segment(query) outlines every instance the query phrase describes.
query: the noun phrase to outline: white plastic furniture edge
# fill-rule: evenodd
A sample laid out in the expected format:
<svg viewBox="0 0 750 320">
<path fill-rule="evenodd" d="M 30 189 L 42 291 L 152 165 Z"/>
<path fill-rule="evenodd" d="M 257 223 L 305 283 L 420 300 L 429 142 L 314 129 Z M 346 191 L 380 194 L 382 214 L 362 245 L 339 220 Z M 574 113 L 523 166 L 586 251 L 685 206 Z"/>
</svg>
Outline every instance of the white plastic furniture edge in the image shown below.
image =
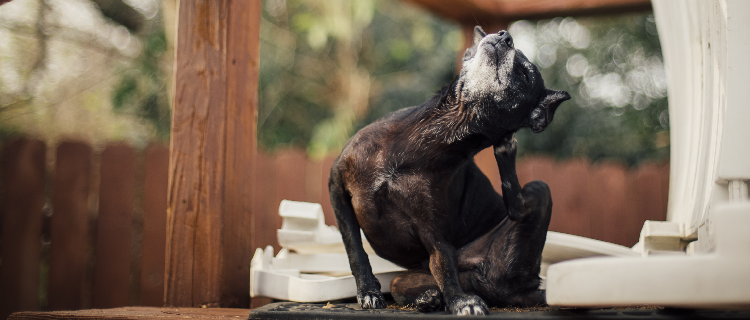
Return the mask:
<svg viewBox="0 0 750 320">
<path fill-rule="evenodd" d="M 303 274 L 300 269 L 278 269 L 273 267 L 273 248 L 269 245 L 265 250 L 258 248 L 251 263 L 251 274 L 250 293 L 251 297 L 263 296 L 277 299 L 301 302 L 322 302 L 357 296 L 356 283 L 352 275 L 334 277 L 316 274 Z M 390 292 L 390 282 L 402 271 L 395 271 L 383 272 L 374 268 L 376 278 L 385 286 L 380 290 L 384 293 Z M 306 260 L 316 259 L 309 256 L 298 260 L 292 259 L 278 264 L 287 264 L 292 267 L 306 268 L 305 264 Z M 341 269 L 340 259 L 335 257 L 331 264 L 336 269 Z M 320 265 L 324 261 L 317 261 L 311 264 L 312 269 L 316 269 L 315 265 Z M 317 259 L 331 258 L 325 256 L 318 256 Z M 383 259 L 378 257 L 374 259 L 371 255 L 371 260 Z M 348 262 L 345 265 L 348 270 Z M 341 254 L 332 254 L 336 256 Z"/>
<path fill-rule="evenodd" d="M 565 306 L 588 307 L 623 306 L 632 305 L 655 305 L 676 307 L 747 308 L 750 301 L 750 249 L 750 235 L 747 231 L 747 227 L 750 223 L 750 203 L 724 205 L 716 209 L 713 218 L 717 230 L 716 249 L 714 253 L 689 256 L 653 256 L 646 258 L 595 258 L 564 262 L 549 267 L 547 281 L 547 301 L 550 305 Z"/>
</svg>

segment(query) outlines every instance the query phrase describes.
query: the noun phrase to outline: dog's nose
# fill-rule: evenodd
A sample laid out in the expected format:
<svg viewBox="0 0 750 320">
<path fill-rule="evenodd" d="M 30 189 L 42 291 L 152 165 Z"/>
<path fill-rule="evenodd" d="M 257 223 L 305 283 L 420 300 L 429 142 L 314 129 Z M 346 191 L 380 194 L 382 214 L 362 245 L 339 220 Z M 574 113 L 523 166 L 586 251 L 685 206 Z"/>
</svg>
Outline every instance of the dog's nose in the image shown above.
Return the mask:
<svg viewBox="0 0 750 320">
<path fill-rule="evenodd" d="M 507 31 L 503 30 L 497 33 L 500 37 L 500 40 L 510 47 L 513 47 L 513 40 L 511 36 Z"/>
</svg>

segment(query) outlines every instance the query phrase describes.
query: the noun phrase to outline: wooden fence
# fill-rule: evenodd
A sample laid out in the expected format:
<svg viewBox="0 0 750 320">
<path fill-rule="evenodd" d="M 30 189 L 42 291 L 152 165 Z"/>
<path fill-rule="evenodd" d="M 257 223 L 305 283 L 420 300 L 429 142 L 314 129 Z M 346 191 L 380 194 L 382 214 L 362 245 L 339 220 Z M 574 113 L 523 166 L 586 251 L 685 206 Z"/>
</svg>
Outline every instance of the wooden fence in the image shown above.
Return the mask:
<svg viewBox="0 0 750 320">
<path fill-rule="evenodd" d="M 158 306 L 163 305 L 169 151 L 165 146 L 153 145 L 141 150 L 122 144 L 110 144 L 99 152 L 81 142 L 64 142 L 51 149 L 40 141 L 21 139 L 6 143 L 0 150 L 0 195 L 0 319 L 17 310 L 60 310 L 115 307 L 131 305 Z M 636 243 L 644 220 L 665 220 L 669 168 L 665 165 L 647 164 L 633 170 L 616 163 L 591 164 L 584 160 L 555 161 L 544 157 L 527 157 L 519 161 L 518 174 L 522 184 L 532 180 L 545 180 L 552 189 L 554 206 L 550 229 L 630 246 Z M 302 149 L 285 149 L 272 154 L 258 153 L 256 158 L 252 205 L 253 214 L 252 247 L 247 249 L 248 256 L 258 247 L 272 245 L 278 250 L 275 231 L 282 225 L 277 210 L 282 199 L 322 203 L 328 224 L 336 224 L 328 199 L 327 178 L 334 156 L 315 161 L 308 159 Z M 499 191 L 499 177 L 491 151 L 485 150 L 476 157 L 476 161 Z M 269 300 L 252 301 L 252 306 L 258 306 Z"/>
</svg>

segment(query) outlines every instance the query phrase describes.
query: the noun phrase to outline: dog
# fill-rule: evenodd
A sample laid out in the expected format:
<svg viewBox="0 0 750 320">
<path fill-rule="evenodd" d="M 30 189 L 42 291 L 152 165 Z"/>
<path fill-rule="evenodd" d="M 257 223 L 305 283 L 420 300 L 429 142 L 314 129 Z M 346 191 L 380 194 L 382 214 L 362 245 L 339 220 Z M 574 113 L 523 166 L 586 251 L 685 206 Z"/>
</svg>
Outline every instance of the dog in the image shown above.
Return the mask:
<svg viewBox="0 0 750 320">
<path fill-rule="evenodd" d="M 362 308 L 384 308 L 385 301 L 362 244 L 360 227 L 376 254 L 408 270 L 393 280 L 391 290 L 394 300 L 401 305 L 413 305 L 422 311 L 444 310 L 455 315 L 486 314 L 489 306 L 528 306 L 545 303 L 544 294 L 539 288 L 541 255 L 550 219 L 552 205 L 550 189 L 543 181 L 533 181 L 521 188 L 516 175 L 516 131 L 528 127 L 535 133 L 541 132 L 549 125 L 558 106 L 571 96 L 566 92 L 547 89 L 539 71 L 514 45 L 511 35 L 505 31 L 488 35 L 478 25 L 474 30 L 473 44 L 463 55 L 461 71 L 455 80 L 421 105 L 393 112 L 363 128 L 349 140 L 332 166 L 329 183 L 331 201 L 357 287 L 357 299 Z M 472 159 L 478 152 L 492 145 L 501 176 L 502 196 L 497 193 L 486 176 L 478 168 Z"/>
</svg>

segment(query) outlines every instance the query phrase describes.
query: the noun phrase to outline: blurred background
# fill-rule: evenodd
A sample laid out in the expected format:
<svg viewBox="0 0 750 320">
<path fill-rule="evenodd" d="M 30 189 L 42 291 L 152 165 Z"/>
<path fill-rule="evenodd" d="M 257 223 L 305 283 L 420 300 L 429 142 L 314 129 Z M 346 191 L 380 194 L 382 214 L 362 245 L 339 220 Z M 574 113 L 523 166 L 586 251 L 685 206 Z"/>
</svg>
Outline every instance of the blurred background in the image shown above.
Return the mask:
<svg viewBox="0 0 750 320">
<path fill-rule="evenodd" d="M 287 145 L 305 146 L 313 157 L 338 152 L 354 131 L 391 111 L 421 103 L 453 79 L 457 69 L 456 56 L 463 43 L 460 26 L 397 1 L 304 1 L 268 0 L 264 3 L 262 27 L 259 123 L 259 140 L 262 147 L 272 149 Z M 553 123 L 545 132 L 533 136 L 528 129 L 519 134 L 521 155 L 532 153 L 550 154 L 557 158 L 586 157 L 594 161 L 604 158 L 621 159 L 632 166 L 646 159 L 662 159 L 668 155 L 669 127 L 666 94 L 666 82 L 656 27 L 652 13 L 592 18 L 557 18 L 549 20 L 514 22 L 508 27 L 517 45 L 540 69 L 548 87 L 569 92 L 574 97 L 557 112 Z"/>
<path fill-rule="evenodd" d="M 173 51 L 166 29 L 173 33 L 175 1 L 137 0 L 16 0 L 0 6 L 0 137 L 23 135 L 37 137 L 52 145 L 63 139 L 83 140 L 98 145 L 111 141 L 123 140 L 140 147 L 153 140 L 168 140 L 170 127 L 170 97 Z"/>
<path fill-rule="evenodd" d="M 267 151 L 289 146 L 305 148 L 310 156 L 319 158 L 338 151 L 355 131 L 389 112 L 420 103 L 452 80 L 457 70 L 456 57 L 463 44 L 460 26 L 411 5 L 396 1 L 264 0 L 261 28 L 261 57 L 258 132 L 259 146 Z M 0 8 L 0 138 L 26 134 L 45 140 L 50 146 L 61 139 L 79 139 L 99 145 L 109 141 L 122 140 L 140 147 L 151 141 L 168 141 L 170 125 L 170 106 L 176 0 L 14 0 Z M 657 32 L 652 13 L 638 14 L 512 22 L 509 27 L 517 46 L 540 68 L 548 87 L 569 92 L 574 97 L 557 112 L 554 122 L 544 133 L 533 135 L 526 129 L 519 134 L 520 154 L 547 154 L 558 158 L 585 157 L 594 161 L 604 158 L 619 159 L 632 166 L 646 159 L 661 160 L 668 156 L 669 115 L 667 109 L 666 84 Z"/>
</svg>

